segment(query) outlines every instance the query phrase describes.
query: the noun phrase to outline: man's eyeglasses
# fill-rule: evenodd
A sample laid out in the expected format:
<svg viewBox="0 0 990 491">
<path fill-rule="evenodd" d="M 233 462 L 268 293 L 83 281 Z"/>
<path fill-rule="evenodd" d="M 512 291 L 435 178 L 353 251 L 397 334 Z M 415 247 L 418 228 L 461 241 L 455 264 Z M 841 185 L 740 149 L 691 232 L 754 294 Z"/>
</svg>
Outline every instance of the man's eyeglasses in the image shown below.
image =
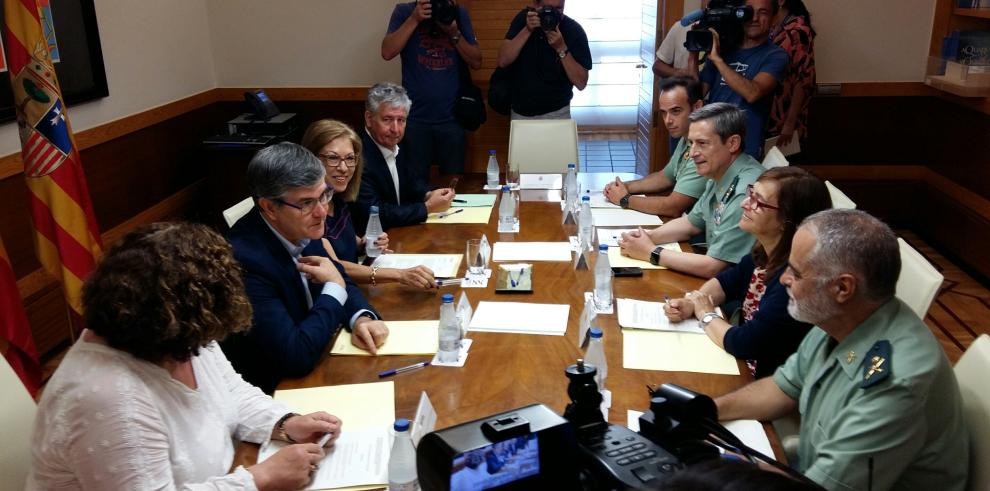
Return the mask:
<svg viewBox="0 0 990 491">
<path fill-rule="evenodd" d="M 335 154 L 325 154 L 321 153 L 317 155 L 324 163 L 332 167 L 338 167 L 342 161 L 347 167 L 351 168 L 356 167 L 357 161 L 357 157 L 353 154 L 346 157 L 341 157 Z"/>
<path fill-rule="evenodd" d="M 302 200 L 297 203 L 291 203 L 280 198 L 273 200 L 279 203 L 296 209 L 305 214 L 309 214 L 313 212 L 317 205 L 327 205 L 333 195 L 333 188 L 328 185 L 324 192 L 320 196 L 319 198 L 310 198 Z"/>
<path fill-rule="evenodd" d="M 754 192 L 754 185 L 750 183 L 747 187 L 747 192 L 746 196 L 753 207 L 758 210 L 762 208 L 770 209 L 775 210 L 779 210 L 779 207 L 770 204 L 762 201 L 758 199 Z"/>
</svg>

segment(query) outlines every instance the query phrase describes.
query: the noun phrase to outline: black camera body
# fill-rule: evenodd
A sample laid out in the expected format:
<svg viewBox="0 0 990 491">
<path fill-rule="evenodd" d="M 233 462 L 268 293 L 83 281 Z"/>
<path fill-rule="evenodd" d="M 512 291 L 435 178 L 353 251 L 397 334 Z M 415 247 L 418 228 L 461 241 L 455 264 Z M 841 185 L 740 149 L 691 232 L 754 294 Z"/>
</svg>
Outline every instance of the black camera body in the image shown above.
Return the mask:
<svg viewBox="0 0 990 491">
<path fill-rule="evenodd" d="M 712 35 L 707 29 L 713 28 L 719 35 L 720 53 L 727 53 L 735 50 L 742 44 L 744 33 L 744 25 L 753 18 L 754 12 L 751 6 L 745 5 L 745 0 L 711 0 L 698 22 L 696 27 L 686 33 L 685 48 L 691 52 L 711 51 L 713 42 Z"/>
<path fill-rule="evenodd" d="M 559 9 L 549 6 L 543 6 L 533 9 L 537 12 L 540 22 L 541 28 L 545 31 L 553 31 L 558 27 L 563 18 L 563 14 Z"/>
<path fill-rule="evenodd" d="M 430 0 L 430 3 L 432 11 L 432 19 L 442 25 L 449 25 L 458 19 L 458 6 L 455 0 Z"/>
</svg>

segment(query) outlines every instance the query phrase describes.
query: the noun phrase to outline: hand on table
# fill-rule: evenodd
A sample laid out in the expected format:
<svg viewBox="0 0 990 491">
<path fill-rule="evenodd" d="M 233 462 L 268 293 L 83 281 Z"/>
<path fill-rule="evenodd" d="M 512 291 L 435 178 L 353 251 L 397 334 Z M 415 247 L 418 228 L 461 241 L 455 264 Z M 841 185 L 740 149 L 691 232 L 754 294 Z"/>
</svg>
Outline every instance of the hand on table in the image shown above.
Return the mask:
<svg viewBox="0 0 990 491">
<path fill-rule="evenodd" d="M 351 340 L 353 345 L 357 347 L 369 351 L 372 355 L 377 355 L 377 348 L 384 344 L 387 339 L 389 331 L 384 322 L 380 320 L 376 320 L 363 316 L 358 318 L 352 330 Z"/>
<path fill-rule="evenodd" d="M 451 188 L 441 188 L 427 193 L 425 204 L 427 208 L 428 213 L 432 213 L 445 211 L 449 209 L 456 194 Z"/>
<path fill-rule="evenodd" d="M 404 285 L 415 288 L 428 290 L 437 288 L 436 280 L 432 271 L 425 266 L 421 265 L 413 267 L 399 270 L 399 282 Z"/>
<path fill-rule="evenodd" d="M 622 255 L 641 260 L 649 260 L 652 252 L 656 246 L 647 233 L 641 227 L 636 230 L 629 232 L 623 233 L 619 241 L 620 251 Z"/>
<path fill-rule="evenodd" d="M 321 411 L 303 415 L 299 415 L 288 418 L 283 423 L 286 434 L 297 443 L 316 443 L 327 434 L 331 435 L 329 440 L 323 448 L 331 447 L 339 436 L 343 422 L 336 416 Z"/>
<path fill-rule="evenodd" d="M 281 449 L 268 459 L 246 469 L 254 476 L 255 484 L 260 491 L 291 489 L 302 489 L 311 481 L 312 475 L 325 455 L 324 450 L 314 443 L 303 443 L 290 445 Z"/>
<path fill-rule="evenodd" d="M 604 189 L 604 194 L 607 200 L 612 203 L 618 205 L 623 197 L 629 194 L 628 187 L 617 176 L 614 181 L 607 184 Z"/>
</svg>

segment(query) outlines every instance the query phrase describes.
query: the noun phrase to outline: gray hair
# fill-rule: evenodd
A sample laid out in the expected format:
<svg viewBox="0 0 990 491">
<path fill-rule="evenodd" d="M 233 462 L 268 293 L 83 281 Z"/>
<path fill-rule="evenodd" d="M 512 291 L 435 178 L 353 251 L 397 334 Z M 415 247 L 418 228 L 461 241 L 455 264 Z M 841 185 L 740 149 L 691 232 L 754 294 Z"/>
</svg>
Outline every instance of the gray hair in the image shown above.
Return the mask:
<svg viewBox="0 0 990 491">
<path fill-rule="evenodd" d="M 896 236 L 885 223 L 865 212 L 853 209 L 830 209 L 813 214 L 803 221 L 801 228 L 805 228 L 816 237 L 816 245 L 807 261 L 811 268 L 833 277 L 843 273 L 850 273 L 854 275 L 865 297 L 874 301 L 886 301 L 894 296 L 901 267 L 899 247 Z"/>
<path fill-rule="evenodd" d="M 326 171 L 318 158 L 303 146 L 288 142 L 283 142 L 265 148 L 257 152 L 248 164 L 246 175 L 249 190 L 256 203 L 260 198 L 275 199 L 283 197 L 290 190 L 303 187 L 311 187 L 324 181 Z"/>
<path fill-rule="evenodd" d="M 702 121 L 711 120 L 716 134 L 718 134 L 723 142 L 733 135 L 739 135 L 742 142 L 745 142 L 746 134 L 746 123 L 744 111 L 731 103 L 717 102 L 705 105 L 699 109 L 692 112 L 689 116 L 689 121 L 692 123 Z M 742 152 L 742 143 L 740 150 Z"/>
<path fill-rule="evenodd" d="M 407 114 L 410 110 L 412 103 L 405 89 L 401 86 L 388 82 L 381 82 L 373 86 L 369 89 L 366 103 L 366 110 L 373 114 L 377 114 L 379 109 L 383 104 L 404 109 Z"/>
</svg>

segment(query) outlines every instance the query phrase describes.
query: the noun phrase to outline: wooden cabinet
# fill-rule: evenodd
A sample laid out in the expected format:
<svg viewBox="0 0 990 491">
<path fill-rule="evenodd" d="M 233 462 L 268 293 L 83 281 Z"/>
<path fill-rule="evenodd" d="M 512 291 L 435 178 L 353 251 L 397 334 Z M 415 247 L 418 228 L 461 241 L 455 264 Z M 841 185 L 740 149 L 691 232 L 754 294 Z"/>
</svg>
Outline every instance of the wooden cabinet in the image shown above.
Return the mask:
<svg viewBox="0 0 990 491">
<path fill-rule="evenodd" d="M 929 54 L 933 58 L 940 57 L 944 37 L 956 30 L 964 31 L 969 30 L 990 30 L 990 8 L 972 9 L 957 8 L 958 0 L 937 0 L 934 15 Z M 962 90 L 956 90 L 951 86 L 928 83 L 936 88 L 939 96 L 950 101 L 990 114 L 990 97 L 963 97 L 960 95 L 969 95 L 968 91 Z"/>
</svg>

